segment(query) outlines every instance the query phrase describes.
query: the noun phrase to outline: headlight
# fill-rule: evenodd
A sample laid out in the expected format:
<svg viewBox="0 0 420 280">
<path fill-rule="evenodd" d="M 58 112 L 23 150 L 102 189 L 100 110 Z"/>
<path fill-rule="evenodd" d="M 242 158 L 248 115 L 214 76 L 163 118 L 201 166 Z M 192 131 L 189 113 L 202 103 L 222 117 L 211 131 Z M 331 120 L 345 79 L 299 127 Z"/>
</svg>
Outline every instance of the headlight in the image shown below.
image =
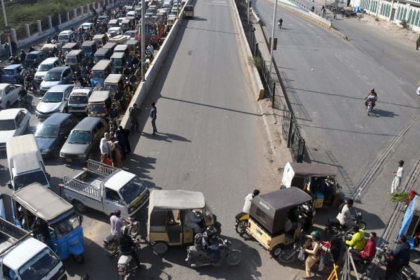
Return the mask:
<svg viewBox="0 0 420 280">
<path fill-rule="evenodd" d="M 64 154 L 60 152 L 60 157 L 65 157 L 65 154 Z"/>
</svg>

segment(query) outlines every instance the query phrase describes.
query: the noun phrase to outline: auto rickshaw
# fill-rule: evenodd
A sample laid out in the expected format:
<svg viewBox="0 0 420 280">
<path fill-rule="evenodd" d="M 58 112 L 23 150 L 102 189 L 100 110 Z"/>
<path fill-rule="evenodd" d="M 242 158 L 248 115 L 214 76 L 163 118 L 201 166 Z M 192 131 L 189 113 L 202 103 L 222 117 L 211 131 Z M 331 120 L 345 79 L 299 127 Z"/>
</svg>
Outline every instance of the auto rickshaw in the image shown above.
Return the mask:
<svg viewBox="0 0 420 280">
<path fill-rule="evenodd" d="M 77 263 L 84 263 L 84 241 L 82 223 L 83 217 L 75 212 L 73 205 L 68 202 L 63 198 L 38 183 L 33 183 L 12 193 L 12 213 L 15 224 L 29 231 L 33 230 L 34 226 L 39 227 L 39 232 L 33 231 L 34 237 L 44 242 L 63 260 L 67 259 L 71 255 Z"/>
<path fill-rule="evenodd" d="M 420 200 L 418 195 L 415 195 L 413 199 L 410 202 L 406 209 L 403 220 L 402 219 L 401 227 L 398 233 L 398 240 L 401 236 L 406 235 L 407 241 L 410 245 L 410 262 L 416 263 L 420 263 L 420 248 L 419 244 L 420 222 Z"/>
<path fill-rule="evenodd" d="M 75 71 L 81 66 L 84 59 L 84 54 L 82 50 L 72 50 L 71 52 L 67 54 L 65 61 L 65 65 L 69 66 Z"/>
<path fill-rule="evenodd" d="M 84 41 L 82 45 L 82 49 L 84 53 L 87 58 L 93 58 L 94 53 L 97 51 L 97 46 L 94 41 Z"/>
<path fill-rule="evenodd" d="M 154 252 L 158 254 L 165 254 L 170 246 L 175 246 L 193 244 L 195 234 L 194 230 L 186 225 L 185 217 L 188 211 L 192 211 L 201 218 L 200 227 L 204 229 L 208 226 L 214 226 L 220 235 L 221 229 L 221 225 L 217 220 L 217 218 L 206 205 L 204 196 L 201 192 L 178 190 L 153 190 L 150 195 L 149 202 L 148 220 L 147 227 L 147 239 L 152 245 Z"/>
<path fill-rule="evenodd" d="M 111 56 L 112 56 L 113 50 L 111 49 L 107 49 L 102 47 L 97 50 L 94 55 L 94 62 L 96 63 L 102 60 L 110 60 Z"/>
<path fill-rule="evenodd" d="M 119 26 L 118 20 L 117 19 L 113 19 L 109 21 L 108 24 L 108 28 L 117 27 Z"/>
<path fill-rule="evenodd" d="M 176 15 L 169 15 L 167 19 L 167 32 L 169 32 L 174 24 L 175 24 L 176 19 Z"/>
<path fill-rule="evenodd" d="M 129 50 L 127 45 L 125 44 L 119 44 L 121 45 L 117 45 L 114 50 L 114 54 L 118 52 L 123 53 L 124 53 L 124 54 L 128 59 L 129 54 Z"/>
<path fill-rule="evenodd" d="M 88 100 L 87 113 L 88 117 L 107 117 L 109 113 L 111 106 L 112 102 L 111 100 L 112 96 L 109 90 L 102 90 L 100 91 L 93 91 L 91 95 Z"/>
<path fill-rule="evenodd" d="M 118 108 L 121 111 L 127 108 L 131 100 L 132 96 L 131 92 L 127 91 L 125 80 L 123 74 L 109 74 L 105 80 L 104 85 L 104 89 L 109 90 L 111 94 L 117 102 Z"/>
<path fill-rule="evenodd" d="M 249 216 L 245 231 L 247 235 L 251 236 L 259 242 L 261 246 L 265 248 L 273 257 L 277 258 L 285 247 L 292 244 L 300 235 L 305 222 L 305 218 L 302 213 L 304 212 L 304 207 L 312 207 L 312 197 L 304 191 L 298 188 L 294 187 L 275 191 L 257 196 L 252 201 Z M 292 223 L 292 230 L 285 232 L 285 225 L 288 218 Z"/>
<path fill-rule="evenodd" d="M 76 43 L 68 43 L 64 45 L 61 50 L 62 52 L 62 54 L 66 55 L 72 51 L 72 50 L 76 50 L 80 49 L 78 44 Z"/>
<path fill-rule="evenodd" d="M 126 66 L 127 62 L 125 54 L 121 52 L 114 52 L 114 53 L 111 57 L 111 61 L 114 69 L 114 73 L 122 73 L 123 68 Z"/>
<path fill-rule="evenodd" d="M 100 84 L 103 88 L 104 84 L 104 81 L 107 76 L 112 73 L 112 69 L 111 62 L 110 60 L 102 60 L 97 63 L 96 63 L 92 69 L 91 74 L 91 86 L 94 87 L 98 84 Z"/>
<path fill-rule="evenodd" d="M 135 56 L 138 48 L 140 47 L 141 42 L 138 40 L 130 39 L 132 40 L 128 40 L 125 44 L 128 48 L 129 54 L 131 58 Z"/>
<path fill-rule="evenodd" d="M 114 50 L 117 45 L 117 43 L 113 42 L 111 42 L 107 41 L 109 42 L 102 47 L 104 49 L 110 49 L 112 50 L 111 54 L 112 54 Z"/>
<path fill-rule="evenodd" d="M 53 53 L 57 53 L 58 51 L 57 45 L 55 44 L 44 44 L 42 48 L 41 47 L 41 51 L 45 53 L 46 57 L 47 56 L 52 52 Z"/>
<path fill-rule="evenodd" d="M 93 41 L 94 41 L 98 49 L 99 48 L 100 48 L 106 44 L 108 40 L 107 36 L 104 34 L 98 34 L 93 37 Z"/>
<path fill-rule="evenodd" d="M 124 19 L 121 23 L 121 28 L 123 32 L 125 32 L 129 30 L 133 30 L 135 28 L 134 19 L 129 19 L 128 18 Z"/>
<path fill-rule="evenodd" d="M 337 171 L 331 166 L 324 164 L 319 164 L 311 163 L 313 164 L 290 162 L 285 165 L 282 181 L 282 188 L 289 188 L 294 186 L 307 191 L 313 198 L 315 208 L 324 208 L 328 207 L 337 208 L 343 202 L 344 194 L 341 187 L 336 181 L 336 175 Z"/>
</svg>

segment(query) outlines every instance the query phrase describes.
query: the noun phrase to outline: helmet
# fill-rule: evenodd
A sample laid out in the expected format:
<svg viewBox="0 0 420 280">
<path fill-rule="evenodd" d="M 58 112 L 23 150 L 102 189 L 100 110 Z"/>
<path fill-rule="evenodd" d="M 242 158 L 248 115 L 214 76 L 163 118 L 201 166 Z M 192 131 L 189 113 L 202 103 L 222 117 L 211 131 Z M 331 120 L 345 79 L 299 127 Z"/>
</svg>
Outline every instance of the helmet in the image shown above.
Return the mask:
<svg viewBox="0 0 420 280">
<path fill-rule="evenodd" d="M 129 227 L 125 226 L 124 225 L 121 229 L 121 234 L 124 235 L 128 235 L 129 231 Z"/>
<path fill-rule="evenodd" d="M 210 236 L 210 237 L 216 234 L 217 233 L 217 229 L 215 227 L 211 226 L 210 226 L 206 228 L 206 233 L 207 231 L 208 236 Z"/>
<path fill-rule="evenodd" d="M 313 231 L 312 230 L 311 234 L 310 234 L 315 241 L 319 241 L 321 238 L 321 233 L 317 230 Z"/>
</svg>

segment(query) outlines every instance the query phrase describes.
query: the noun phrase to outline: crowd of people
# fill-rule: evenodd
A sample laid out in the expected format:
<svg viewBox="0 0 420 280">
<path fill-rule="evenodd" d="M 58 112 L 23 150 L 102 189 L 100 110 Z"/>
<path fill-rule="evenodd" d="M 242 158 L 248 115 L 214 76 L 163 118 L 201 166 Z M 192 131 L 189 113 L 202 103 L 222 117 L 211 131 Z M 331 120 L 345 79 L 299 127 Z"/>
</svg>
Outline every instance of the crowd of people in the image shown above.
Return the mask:
<svg viewBox="0 0 420 280">
<path fill-rule="evenodd" d="M 131 131 L 125 129 L 121 126 L 115 131 L 105 132 L 103 137 L 100 142 L 100 151 L 101 155 L 100 158 L 100 162 L 113 167 L 122 168 L 123 166 L 123 160 L 125 160 L 127 154 L 131 152 L 131 148 L 129 140 L 129 132 Z"/>
</svg>

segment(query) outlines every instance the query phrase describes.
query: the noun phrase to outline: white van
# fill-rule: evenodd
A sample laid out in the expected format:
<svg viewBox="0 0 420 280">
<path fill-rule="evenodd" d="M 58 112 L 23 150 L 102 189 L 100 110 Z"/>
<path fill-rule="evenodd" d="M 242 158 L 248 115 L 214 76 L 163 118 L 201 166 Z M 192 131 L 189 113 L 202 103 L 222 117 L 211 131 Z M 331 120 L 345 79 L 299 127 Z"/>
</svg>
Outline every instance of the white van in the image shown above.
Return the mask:
<svg viewBox="0 0 420 280">
<path fill-rule="evenodd" d="M 60 61 L 58 57 L 51 57 L 46 59 L 38 66 L 37 71 L 35 74 L 35 81 L 39 84 L 42 82 L 45 76 L 50 69 L 60 66 Z"/>
<path fill-rule="evenodd" d="M 10 178 L 9 188 L 16 190 L 26 186 L 32 183 L 37 182 L 47 188 L 50 188 L 49 180 L 50 176 L 46 171 L 44 163 L 35 138 L 33 134 L 23 135 L 7 139 L 7 156 L 9 168 Z"/>
</svg>

